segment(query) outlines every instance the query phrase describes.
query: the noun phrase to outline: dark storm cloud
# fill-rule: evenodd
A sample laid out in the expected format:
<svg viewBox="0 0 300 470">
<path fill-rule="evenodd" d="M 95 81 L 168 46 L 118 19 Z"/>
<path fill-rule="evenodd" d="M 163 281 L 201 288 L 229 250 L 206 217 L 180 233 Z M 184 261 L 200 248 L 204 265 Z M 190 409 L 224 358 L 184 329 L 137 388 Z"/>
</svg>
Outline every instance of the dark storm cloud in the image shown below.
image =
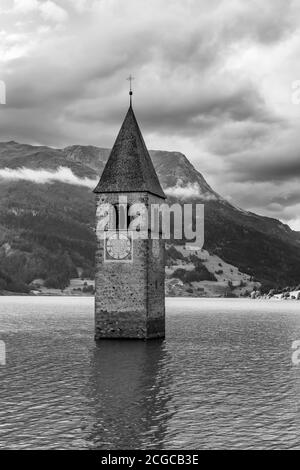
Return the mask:
<svg viewBox="0 0 300 470">
<path fill-rule="evenodd" d="M 179 93 L 174 101 L 167 93 L 161 107 L 151 105 L 150 99 L 146 100 L 146 104 L 148 105 L 142 113 L 145 123 L 153 129 L 157 128 L 157 123 L 159 118 L 160 125 L 169 132 L 182 133 L 190 135 L 195 135 L 201 130 L 210 129 L 218 125 L 223 122 L 238 121 L 254 121 L 258 123 L 265 122 L 272 122 L 277 119 L 266 108 L 262 99 L 257 90 L 254 89 L 250 82 L 238 86 L 234 89 L 229 89 L 223 88 L 217 89 L 213 86 L 207 88 L 194 93 Z"/>
<path fill-rule="evenodd" d="M 283 140 L 277 139 L 274 135 L 270 132 L 269 139 L 264 145 L 253 147 L 248 150 L 246 146 L 244 151 L 241 151 L 227 155 L 227 165 L 232 179 L 242 182 L 251 181 L 265 181 L 284 182 L 295 177 L 300 177 L 300 137 L 296 134 L 291 134 Z"/>
<path fill-rule="evenodd" d="M 278 181 L 285 181 L 291 178 L 296 176 L 300 177 L 300 156 L 299 149 L 295 149 L 295 153 L 293 156 L 293 151 L 290 151 L 287 159 L 285 154 L 283 153 L 280 154 L 277 161 L 269 162 L 264 163 L 264 155 L 262 154 L 259 162 L 258 160 L 254 160 L 251 165 L 247 164 L 244 172 L 248 180 L 252 178 L 257 181 L 271 181 L 269 180 Z"/>
<path fill-rule="evenodd" d="M 298 78 L 296 64 L 300 49 L 297 39 L 299 8 L 295 0 L 254 0 L 247 2 L 240 0 L 133 0 L 125 1 L 53 0 L 47 11 L 37 1 L 15 2 L 15 9 L 2 16 L 4 23 L 0 24 L 2 73 L 7 85 L 7 106 L 1 108 L 1 138 L 58 146 L 76 143 L 111 146 L 126 110 L 128 88 L 125 79 L 131 71 L 136 77 L 134 84 L 134 105 L 149 147 L 183 150 L 201 171 L 214 182 L 218 191 L 240 200 L 238 189 L 239 183 L 265 182 L 270 184 L 270 205 L 275 181 L 285 184 L 299 172 L 299 156 L 300 144 L 294 122 L 288 114 L 288 108 L 275 109 L 274 102 L 280 73 L 287 82 Z M 255 206 L 255 196 L 250 190 L 246 204 Z M 293 184 L 293 193 L 286 203 L 294 202 L 297 195 Z"/>
<path fill-rule="evenodd" d="M 234 14 L 228 18 L 228 21 L 224 21 L 223 29 L 225 38 L 231 38 L 242 37 L 248 40 L 259 42 L 267 45 L 281 41 L 286 35 L 294 31 L 297 21 L 297 16 L 290 13 L 293 8 L 293 0 L 276 0 L 272 2 L 266 1 L 253 0 L 248 2 L 235 2 L 236 10 Z"/>
<path fill-rule="evenodd" d="M 8 107 L 27 109 L 39 108 L 46 112 L 55 106 L 58 113 L 63 111 L 64 106 L 86 97 L 100 100 L 106 92 L 110 93 L 110 102 L 104 103 L 107 109 L 98 109 L 98 115 L 93 116 L 93 110 L 84 114 L 85 119 L 118 119 L 116 101 L 120 101 L 120 81 L 118 85 L 119 93 L 113 93 L 116 89 L 118 80 L 126 75 L 129 68 L 138 69 L 148 68 L 160 77 L 152 91 L 156 98 L 146 93 L 142 96 L 143 112 L 150 124 L 159 115 L 164 121 L 166 129 L 173 129 L 174 132 L 185 127 L 188 133 L 207 117 L 212 117 L 242 120 L 252 117 L 259 120 L 264 119 L 269 112 L 264 107 L 258 91 L 237 82 L 235 87 L 222 93 L 223 82 L 229 79 L 217 70 L 229 45 L 236 40 L 249 36 L 249 30 L 256 30 L 255 18 L 259 20 L 258 30 L 272 25 L 276 16 L 273 9 L 259 9 L 261 17 L 250 8 L 242 9 L 224 8 L 232 22 L 225 28 L 220 27 L 219 22 L 222 10 L 220 5 L 208 22 L 201 18 L 202 10 L 207 13 L 202 1 L 202 9 L 194 3 L 195 15 L 194 21 L 188 24 L 174 16 L 176 10 L 168 16 L 168 5 L 161 18 L 141 18 L 141 23 L 132 16 L 127 24 L 111 15 L 111 25 L 104 25 L 104 30 L 91 19 L 91 27 L 86 23 L 70 24 L 67 31 L 52 32 L 57 38 L 49 38 L 27 56 L 13 61 L 10 66 L 13 73 L 6 74 L 10 96 Z M 251 13 L 250 21 L 240 30 L 241 19 Z M 209 88 L 209 75 L 219 74 Z M 168 94 L 170 80 L 174 83 Z M 187 18 L 193 18 L 192 10 Z M 112 82 L 115 88 L 109 86 L 108 82 Z M 168 23 L 163 28 L 165 17 Z"/>
<path fill-rule="evenodd" d="M 249 82 L 232 89 L 224 87 L 217 90 L 213 85 L 205 90 L 195 90 L 191 89 L 186 92 L 179 90 L 175 100 L 172 92 L 166 90 L 163 96 L 153 90 L 153 94 L 142 96 L 143 107 L 139 106 L 139 97 L 137 101 L 137 108 L 139 117 L 148 131 L 157 131 L 159 121 L 159 129 L 161 133 L 190 136 L 198 135 L 199 131 L 212 129 L 223 122 L 238 121 L 252 121 L 261 124 L 277 122 L 278 118 L 268 111 L 265 106 L 262 98 Z M 100 119 L 106 122 L 116 123 L 120 121 L 120 107 L 115 105 L 107 109 L 103 104 L 109 106 L 109 102 L 107 103 L 102 99 L 102 110 L 99 100 L 92 102 L 88 100 L 76 109 L 72 108 L 68 111 L 68 118 L 81 122 L 96 122 Z M 263 125 L 260 132 L 263 132 Z"/>
</svg>

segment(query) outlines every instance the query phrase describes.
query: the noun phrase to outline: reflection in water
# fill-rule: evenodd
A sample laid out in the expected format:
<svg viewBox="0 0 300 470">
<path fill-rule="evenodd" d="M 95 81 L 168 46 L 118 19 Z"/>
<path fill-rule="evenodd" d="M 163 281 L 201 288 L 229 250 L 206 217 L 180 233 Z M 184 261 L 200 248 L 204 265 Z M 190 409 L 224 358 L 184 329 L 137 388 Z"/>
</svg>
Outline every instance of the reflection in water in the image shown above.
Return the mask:
<svg viewBox="0 0 300 470">
<path fill-rule="evenodd" d="M 47 298 L 12 298 L 0 298 L 0 340 L 5 341 L 7 349 L 7 365 L 0 367 L 0 449 L 72 449 L 76 448 L 123 449 L 137 448 L 172 449 L 180 448 L 189 449 L 261 449 L 300 449 L 299 403 L 300 366 L 296 367 L 291 362 L 292 342 L 300 339 L 299 302 L 260 302 L 245 300 L 175 299 L 167 301 L 167 335 L 165 341 L 102 341 L 95 343 L 93 339 L 93 299 Z"/>
<path fill-rule="evenodd" d="M 164 342 L 160 340 L 155 340 L 148 342 L 119 340 L 113 341 L 103 341 L 98 342 L 93 354 L 89 390 L 93 413 L 93 423 L 88 440 L 97 448 L 115 449 L 123 447 L 125 441 L 129 447 L 138 448 L 144 448 L 151 441 L 151 448 L 162 448 L 166 429 L 167 419 L 162 419 L 162 415 L 166 417 L 169 395 L 160 392 L 168 389 L 167 382 L 171 379 L 163 370 L 166 354 Z"/>
</svg>

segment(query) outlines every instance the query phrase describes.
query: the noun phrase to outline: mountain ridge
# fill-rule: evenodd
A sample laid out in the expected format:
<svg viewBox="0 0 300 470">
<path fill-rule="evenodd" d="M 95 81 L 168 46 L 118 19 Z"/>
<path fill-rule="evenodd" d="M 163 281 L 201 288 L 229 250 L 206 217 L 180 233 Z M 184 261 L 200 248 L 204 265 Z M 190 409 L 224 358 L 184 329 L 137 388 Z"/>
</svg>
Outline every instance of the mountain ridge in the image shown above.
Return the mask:
<svg viewBox="0 0 300 470">
<path fill-rule="evenodd" d="M 94 196 L 89 188 L 74 185 L 54 179 L 38 185 L 38 172 L 42 170 L 57 172 L 60 167 L 69 169 L 77 178 L 88 178 L 93 181 L 99 178 L 109 154 L 110 149 L 92 146 L 73 145 L 60 149 L 43 146 L 35 146 L 11 142 L 0 142 L 0 229 L 0 278 L 15 277 L 14 267 L 21 258 L 28 268 L 24 274 L 22 270 L 21 281 L 28 286 L 33 277 L 47 276 L 47 271 L 52 277 L 59 276 L 59 269 L 45 261 L 49 250 L 58 256 L 64 254 L 68 272 L 63 275 L 62 285 L 74 274 L 76 266 L 81 266 L 89 275 L 93 276 L 94 225 Z M 236 207 L 213 190 L 202 175 L 182 153 L 157 150 L 150 150 L 150 155 L 169 202 L 196 202 L 205 204 L 205 249 L 212 254 L 237 267 L 243 272 L 267 286 L 278 286 L 293 283 L 298 284 L 300 279 L 300 234 L 278 220 L 255 214 Z M 15 179 L 4 173 L 5 169 L 17 171 L 21 168 L 37 171 L 37 181 L 25 181 L 21 178 Z M 6 255 L 3 246 L 8 243 L 14 254 Z M 20 242 L 23 237 L 27 240 L 27 248 Z M 170 242 L 175 246 L 175 240 Z"/>
</svg>

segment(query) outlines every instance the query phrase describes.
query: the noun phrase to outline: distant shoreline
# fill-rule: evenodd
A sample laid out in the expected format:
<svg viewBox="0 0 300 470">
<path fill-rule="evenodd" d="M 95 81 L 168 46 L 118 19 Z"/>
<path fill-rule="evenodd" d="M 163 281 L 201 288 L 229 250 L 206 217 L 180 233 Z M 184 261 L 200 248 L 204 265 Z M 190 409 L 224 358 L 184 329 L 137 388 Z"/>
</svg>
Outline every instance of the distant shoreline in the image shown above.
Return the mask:
<svg viewBox="0 0 300 470">
<path fill-rule="evenodd" d="M 240 300 L 263 301 L 296 301 L 300 299 L 288 298 L 265 297 L 263 296 L 255 298 L 247 297 L 232 297 L 220 296 L 216 297 L 212 296 L 195 296 L 191 295 L 185 296 L 175 296 L 166 295 L 165 298 L 168 299 L 201 299 L 224 300 Z M 44 298 L 48 297 L 53 298 L 94 298 L 94 294 L 83 293 L 79 294 L 74 294 L 44 293 L 40 294 L 24 293 L 18 293 L 7 291 L 0 291 L 0 302 L 2 297 L 27 297 Z"/>
<path fill-rule="evenodd" d="M 0 293 L 0 297 L 9 297 L 13 296 L 28 297 L 75 297 L 73 298 L 82 297 L 94 297 L 94 294 L 83 293 L 75 294 L 68 294 L 60 293 L 62 294 L 56 293 L 42 293 L 38 294 L 28 293 L 20 293 L 8 291 L 1 291 Z"/>
</svg>

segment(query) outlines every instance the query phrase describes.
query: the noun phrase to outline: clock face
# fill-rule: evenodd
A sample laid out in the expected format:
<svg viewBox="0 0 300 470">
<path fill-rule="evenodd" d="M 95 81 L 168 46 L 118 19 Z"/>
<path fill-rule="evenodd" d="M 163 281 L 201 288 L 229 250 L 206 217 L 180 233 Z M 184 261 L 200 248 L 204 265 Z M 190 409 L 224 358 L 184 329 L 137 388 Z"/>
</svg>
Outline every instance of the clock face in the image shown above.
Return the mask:
<svg viewBox="0 0 300 470">
<path fill-rule="evenodd" d="M 112 233 L 114 234 L 108 235 L 105 241 L 105 259 L 108 261 L 118 261 L 116 260 L 125 261 L 131 261 L 132 257 L 132 242 L 131 238 L 127 235 L 123 233 Z"/>
</svg>

